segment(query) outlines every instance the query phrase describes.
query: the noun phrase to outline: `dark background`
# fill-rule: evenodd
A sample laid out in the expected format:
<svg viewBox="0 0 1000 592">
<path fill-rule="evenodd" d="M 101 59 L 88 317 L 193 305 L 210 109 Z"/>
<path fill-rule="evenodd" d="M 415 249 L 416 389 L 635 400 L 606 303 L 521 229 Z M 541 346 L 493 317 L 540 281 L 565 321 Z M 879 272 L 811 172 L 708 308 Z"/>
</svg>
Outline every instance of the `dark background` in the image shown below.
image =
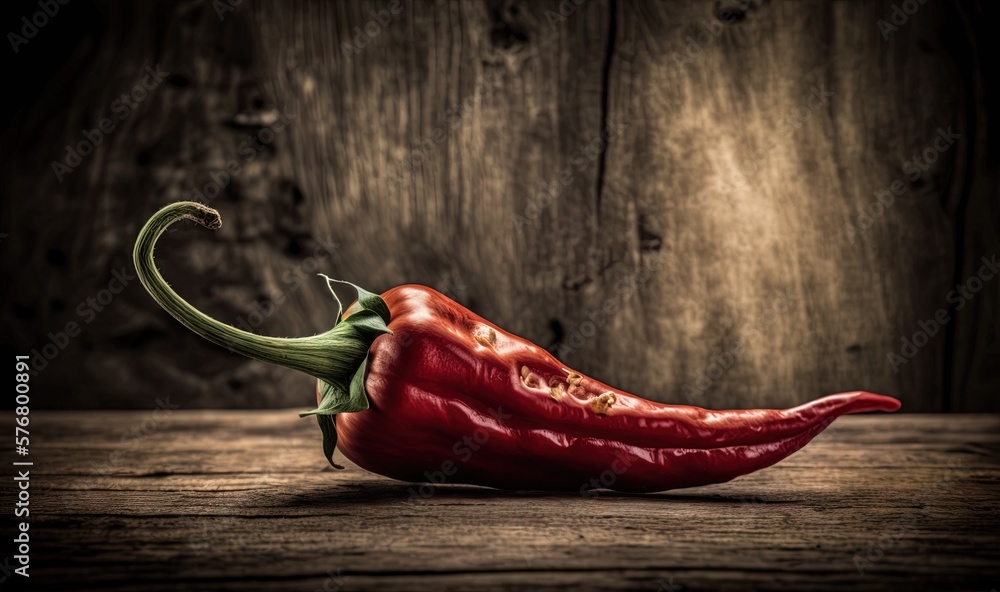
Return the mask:
<svg viewBox="0 0 1000 592">
<path fill-rule="evenodd" d="M 729 2 L 398 2 L 244 1 L 237 5 L 207 1 L 130 3 L 71 0 L 14 53 L 7 36 L 8 108 L 4 110 L 0 255 L 3 270 L 2 333 L 6 347 L 36 357 L 33 406 L 51 408 L 152 408 L 158 396 L 189 407 L 302 407 L 312 399 L 312 378 L 244 359 L 196 338 L 160 310 L 135 279 L 111 295 L 115 273 L 129 278 L 135 233 L 156 208 L 179 199 L 198 199 L 220 210 L 225 226 L 215 233 L 186 224 L 161 239 L 157 262 L 176 290 L 213 317 L 277 337 L 305 335 L 328 329 L 337 310 L 316 271 L 381 291 L 405 282 L 433 285 L 485 317 L 554 351 L 569 366 L 651 399 L 711 407 L 791 406 L 833 392 L 864 389 L 899 397 L 908 411 L 1000 411 L 1000 345 L 997 338 L 1000 277 L 990 280 L 959 304 L 948 295 L 1000 249 L 995 67 L 997 8 L 986 2 L 741 1 Z M 52 167 L 107 117 L 115 126 L 61 181 Z M 5 2 L 5 36 L 41 10 L 36 2 Z M 124 114 L 117 102 L 158 65 L 166 73 Z M 921 347 L 903 345 L 938 315 L 948 318 Z M 289 122 L 252 150 L 244 143 L 276 123 L 280 111 Z M 895 187 L 899 195 L 880 210 L 875 194 Z M 933 149 L 939 130 L 950 129 L 959 139 Z M 62 336 L 74 322 L 80 334 Z"/>
</svg>

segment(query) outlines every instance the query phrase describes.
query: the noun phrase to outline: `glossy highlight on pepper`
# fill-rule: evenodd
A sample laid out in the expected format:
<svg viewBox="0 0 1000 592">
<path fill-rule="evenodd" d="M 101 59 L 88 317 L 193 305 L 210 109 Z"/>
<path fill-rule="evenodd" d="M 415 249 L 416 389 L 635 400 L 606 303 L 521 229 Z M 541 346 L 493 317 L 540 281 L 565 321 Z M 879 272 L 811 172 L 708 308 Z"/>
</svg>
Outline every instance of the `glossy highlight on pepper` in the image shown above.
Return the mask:
<svg viewBox="0 0 1000 592">
<path fill-rule="evenodd" d="M 651 492 L 723 482 L 772 465 L 804 446 L 841 414 L 897 410 L 898 400 L 861 391 L 831 395 L 794 408 L 716 411 L 654 402 L 619 390 L 570 369 L 545 350 L 494 325 L 435 290 L 419 285 L 398 286 L 379 296 L 358 288 L 359 297 L 328 331 L 311 337 L 281 339 L 247 333 L 204 316 L 171 290 L 153 265 L 153 246 L 166 227 L 182 218 L 216 229 L 222 223 L 217 211 L 195 202 L 177 202 L 158 211 L 140 232 L 133 255 L 140 279 L 157 302 L 187 327 L 213 342 L 253 358 L 303 371 L 317 378 L 317 408 L 302 414 L 316 416 L 323 435 L 325 453 L 332 465 L 335 445 L 350 461 L 371 472 L 408 482 L 445 481 L 517 490 L 586 491 L 592 487 L 631 492 Z M 610 471 L 614 479 L 597 479 Z"/>
</svg>

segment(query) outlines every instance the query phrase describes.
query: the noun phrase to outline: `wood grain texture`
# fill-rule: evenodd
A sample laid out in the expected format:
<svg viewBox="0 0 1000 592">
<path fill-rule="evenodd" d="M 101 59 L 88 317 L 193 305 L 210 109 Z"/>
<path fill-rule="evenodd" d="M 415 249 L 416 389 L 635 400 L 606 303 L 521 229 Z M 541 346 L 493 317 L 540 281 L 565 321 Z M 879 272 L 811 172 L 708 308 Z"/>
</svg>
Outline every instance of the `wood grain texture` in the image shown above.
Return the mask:
<svg viewBox="0 0 1000 592">
<path fill-rule="evenodd" d="M 584 151 L 602 136 L 601 97 L 609 31 L 607 2 L 586 2 L 563 22 L 550 23 L 544 13 L 558 10 L 558 3 L 465 2 L 399 3 L 400 12 L 362 44 L 355 29 L 372 25 L 373 15 L 393 4 L 380 1 L 332 4 L 309 2 L 260 2 L 256 14 L 276 102 L 303 113 L 310 123 L 290 129 L 298 176 L 302 177 L 315 232 L 346 237 L 335 271 L 380 292 L 402 282 L 432 285 L 481 314 L 546 347 L 557 348 L 559 336 L 552 327 L 566 322 L 565 312 L 583 309 L 576 287 L 594 280 L 594 254 L 598 248 L 596 193 L 600 186 L 601 151 Z"/>
<path fill-rule="evenodd" d="M 891 18 L 893 2 L 773 0 L 721 4 L 704 0 L 545 2 L 490 0 L 462 2 L 255 0 L 220 13 L 216 2 L 197 0 L 183 3 L 101 4 L 109 34 L 94 40 L 8 135 L 13 156 L 3 162 L 4 193 L 32 198 L 4 201 L 3 213 L 13 229 L 0 252 L 9 292 L 3 295 L 3 338 L 21 350 L 40 349 L 71 321 L 83 329 L 36 380 L 52 392 L 51 406 L 147 408 L 167 394 L 186 407 L 295 406 L 311 397 L 312 379 L 234 356 L 183 331 L 133 282 L 90 322 L 77 311 L 128 264 L 132 238 L 152 210 L 172 200 L 194 198 L 219 208 L 225 221 L 221 232 L 183 227 L 165 237 L 157 255 L 165 276 L 189 301 L 216 318 L 276 336 L 308 335 L 328 328 L 336 310 L 316 271 L 380 291 L 402 283 L 430 284 L 498 324 L 554 351 L 569 366 L 651 399 L 721 408 L 791 406 L 824 394 L 862 388 L 899 397 L 908 411 L 998 411 L 1000 281 L 989 281 L 960 309 L 947 297 L 1000 248 L 994 123 L 996 84 L 986 73 L 994 37 L 985 26 L 997 11 L 984 3 L 927 2 L 886 38 L 876 23 Z M 144 66 L 159 64 L 171 74 L 61 183 L 49 164 L 109 112 L 116 96 L 138 84 Z M 889 361 L 941 309 L 952 319 L 902 364 Z M 279 112 L 289 120 L 249 162 L 243 143 L 273 124 Z M 961 137 L 925 159 L 941 129 Z M 902 189 L 887 209 L 875 199 L 895 183 Z M 863 224 L 860 210 L 879 213 Z M 866 226 L 856 237 L 844 228 Z"/>
<path fill-rule="evenodd" d="M 140 4 L 110 2 L 100 5 L 108 32 L 81 49 L 81 57 L 56 76 L 34 109 L 10 133 L 10 158 L 4 161 L 4 211 L 11 228 L 1 251 L 6 284 L 3 336 L 25 353 L 56 341 L 69 322 L 81 329 L 33 379 L 54 394 L 48 404 L 59 407 L 152 407 L 154 398 L 183 392 L 183 405 L 199 407 L 240 404 L 276 405 L 286 393 L 307 392 L 315 381 L 216 349 L 180 327 L 151 300 L 132 272 L 131 251 L 136 234 L 150 214 L 166 203 L 189 198 L 218 206 L 225 212 L 226 226 L 214 235 L 185 224 L 164 237 L 156 259 L 171 284 L 206 313 L 230 323 L 247 322 L 257 302 L 270 299 L 279 286 L 284 302 L 268 319 L 267 329 L 279 335 L 304 335 L 318 331 L 337 309 L 308 311 L 316 298 L 304 298 L 303 283 L 316 276 L 303 272 L 301 250 L 316 251 L 317 242 L 307 238 L 280 132 L 249 161 L 240 148 L 272 119 L 276 106 L 265 103 L 256 77 L 250 21 L 246 8 L 219 16 L 210 2 Z M 116 126 L 92 153 L 59 180 L 50 164 L 65 159 L 67 143 L 75 146 L 106 117 Z M 141 87 L 147 67 L 161 68 L 168 76 L 148 91 Z M 120 97 L 138 87 L 143 98 L 124 111 Z M 116 273 L 127 281 L 118 295 L 107 291 Z M 242 167 L 236 175 L 227 172 L 230 161 Z M 280 281 L 287 271 L 298 283 Z"/>
<path fill-rule="evenodd" d="M 331 471 L 321 455 L 318 428 L 289 411 L 176 411 L 153 422 L 148 412 L 42 412 L 32 416 L 32 583 L 42 589 L 259 590 L 460 590 L 475 586 L 487 589 L 798 590 L 988 590 L 1000 583 L 999 416 L 855 416 L 842 418 L 806 448 L 771 468 L 724 484 L 652 495 L 601 494 L 593 498 L 445 485 L 425 490 L 369 474 L 341 458 L 346 471 Z M 855 556 L 871 562 L 858 571 Z M 3 482 L 4 496 L 12 494 L 9 482 Z"/>
<path fill-rule="evenodd" d="M 610 87 L 612 116 L 643 122 L 608 154 L 608 176 L 625 184 L 602 202 L 601 221 L 607 230 L 609 258 L 622 261 L 609 279 L 634 273 L 646 255 L 636 248 L 644 225 L 663 238 L 665 264 L 607 330 L 619 339 L 595 339 L 616 383 L 632 387 L 642 368 L 658 368 L 652 392 L 675 393 L 678 384 L 691 386 L 695 403 L 711 406 L 739 405 L 739 401 L 765 399 L 787 407 L 802 395 L 817 395 L 848 384 L 901 396 L 910 409 L 934 409 L 942 387 L 944 340 L 934 340 L 895 373 L 886 357 L 944 302 L 953 267 L 951 230 L 935 190 L 925 190 L 948 174 L 944 157 L 911 186 L 902 169 L 905 161 L 935 138 L 938 127 L 953 127 L 958 101 L 954 84 L 933 88 L 950 75 L 942 57 L 916 47 L 936 18 L 913 22 L 887 45 L 873 25 L 883 14 L 879 4 L 793 2 L 752 4 L 741 21 L 727 26 L 712 20 L 709 2 L 657 4 L 625 2 L 619 6 L 621 35 Z M 863 233 L 853 238 L 844 231 L 845 224 L 858 225 L 856 213 L 898 178 L 907 192 Z M 644 347 L 621 348 L 621 338 Z M 661 352 L 682 350 L 686 356 L 663 356 Z M 901 102 L 909 94 L 923 100 Z"/>
</svg>

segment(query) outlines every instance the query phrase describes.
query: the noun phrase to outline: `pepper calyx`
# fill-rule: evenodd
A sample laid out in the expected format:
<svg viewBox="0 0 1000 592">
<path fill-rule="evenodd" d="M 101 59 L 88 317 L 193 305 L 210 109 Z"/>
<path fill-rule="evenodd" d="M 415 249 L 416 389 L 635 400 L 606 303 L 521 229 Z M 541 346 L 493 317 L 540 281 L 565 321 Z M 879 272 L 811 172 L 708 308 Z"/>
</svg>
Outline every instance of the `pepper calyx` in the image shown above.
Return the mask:
<svg viewBox="0 0 1000 592">
<path fill-rule="evenodd" d="M 364 411 L 371 406 L 364 386 L 369 358 L 367 354 L 347 384 L 342 380 L 328 382 L 322 379 L 318 380 L 319 403 L 316 409 L 300 413 L 300 417 L 315 415 L 322 433 L 324 454 L 331 466 L 339 470 L 345 468 L 332 460 L 338 437 L 335 418 L 336 414 Z M 349 282 L 335 279 L 319 274 L 326 279 L 331 292 L 338 304 L 338 320 L 335 327 L 348 325 L 362 337 L 368 336 L 373 340 L 380 335 L 393 333 L 387 327 L 390 317 L 388 306 L 381 297 Z M 349 285 L 357 291 L 358 295 L 357 301 L 348 308 L 346 317 L 341 319 L 342 304 L 332 287 L 331 283 L 341 283 Z"/>
<path fill-rule="evenodd" d="M 330 383 L 322 380 L 318 381 L 320 400 L 317 408 L 299 413 L 300 417 L 306 417 L 312 415 L 335 415 L 339 413 L 364 411 L 370 407 L 368 398 L 364 386 L 364 377 L 367 366 L 367 357 L 347 386 L 340 382 Z"/>
<path fill-rule="evenodd" d="M 320 403 L 316 409 L 300 413 L 300 417 L 316 415 L 323 437 L 324 456 L 336 470 L 345 468 L 333 462 L 333 454 L 338 438 L 335 420 L 336 414 L 363 411 L 369 408 L 370 404 L 364 385 L 368 361 L 367 356 L 357 370 L 346 388 L 342 383 L 332 384 L 322 380 L 318 382 L 320 397 Z"/>
</svg>

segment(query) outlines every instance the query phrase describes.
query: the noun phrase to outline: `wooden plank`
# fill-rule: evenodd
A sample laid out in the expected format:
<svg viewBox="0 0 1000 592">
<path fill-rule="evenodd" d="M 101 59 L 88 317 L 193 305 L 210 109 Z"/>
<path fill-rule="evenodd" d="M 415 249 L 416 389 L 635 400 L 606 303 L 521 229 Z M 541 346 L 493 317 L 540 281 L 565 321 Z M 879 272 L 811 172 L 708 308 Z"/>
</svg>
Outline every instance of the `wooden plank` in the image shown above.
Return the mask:
<svg viewBox="0 0 1000 592">
<path fill-rule="evenodd" d="M 1000 416 L 853 416 L 840 419 L 809 446 L 774 467 L 724 484 L 652 495 L 600 494 L 594 497 L 528 492 L 508 492 L 458 485 L 438 486 L 424 498 L 415 486 L 372 475 L 350 464 L 345 471 L 328 471 L 319 449 L 318 429 L 289 412 L 176 411 L 135 446 L 120 437 L 148 419 L 148 413 L 41 412 L 33 415 L 32 581 L 48 587 L 230 590 L 239 586 L 261 589 L 467 589 L 471 584 L 499 590 L 531 585 L 544 589 L 654 589 L 673 584 L 686 589 L 836 590 L 845 588 L 985 589 L 1000 577 L 1000 497 Z M 115 451 L 122 452 L 110 471 L 100 463 Z M 867 560 L 860 575 L 854 556 Z"/>
</svg>

